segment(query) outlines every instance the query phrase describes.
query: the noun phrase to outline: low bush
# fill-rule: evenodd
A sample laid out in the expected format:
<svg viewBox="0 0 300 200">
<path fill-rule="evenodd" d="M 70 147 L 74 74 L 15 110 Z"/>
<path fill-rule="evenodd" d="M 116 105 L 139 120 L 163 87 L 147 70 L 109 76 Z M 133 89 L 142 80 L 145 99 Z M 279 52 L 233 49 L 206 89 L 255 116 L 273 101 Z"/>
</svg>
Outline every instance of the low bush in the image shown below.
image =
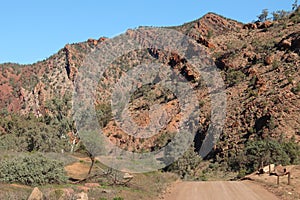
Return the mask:
<svg viewBox="0 0 300 200">
<path fill-rule="evenodd" d="M 241 82 L 245 79 L 245 74 L 241 71 L 235 70 L 233 69 L 229 69 L 226 73 L 226 82 L 229 86 L 230 87 L 231 87 Z"/>
<path fill-rule="evenodd" d="M 27 185 L 37 185 L 54 184 L 58 184 L 66 182 L 67 178 L 65 174 L 64 167 L 62 163 L 58 161 L 49 159 L 45 157 L 40 154 L 23 154 L 10 159 L 8 158 L 1 160 L 0 167 L 0 181 L 7 183 L 19 183 Z"/>
<path fill-rule="evenodd" d="M 165 172 L 166 171 L 172 172 L 178 174 L 181 178 L 186 179 L 196 179 L 200 177 L 196 177 L 200 166 L 201 166 L 202 159 L 194 150 L 194 148 L 189 148 L 188 151 L 185 152 L 184 155 L 170 165 L 165 168 Z"/>
</svg>

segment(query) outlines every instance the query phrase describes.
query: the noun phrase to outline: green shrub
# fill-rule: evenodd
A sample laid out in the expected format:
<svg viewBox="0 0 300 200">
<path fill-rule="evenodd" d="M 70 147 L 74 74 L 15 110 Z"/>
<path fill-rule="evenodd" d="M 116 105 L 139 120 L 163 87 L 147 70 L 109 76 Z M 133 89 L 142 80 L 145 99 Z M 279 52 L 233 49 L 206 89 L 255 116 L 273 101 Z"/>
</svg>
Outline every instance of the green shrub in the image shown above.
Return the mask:
<svg viewBox="0 0 300 200">
<path fill-rule="evenodd" d="M 296 87 L 292 88 L 291 90 L 294 94 L 298 94 L 300 91 L 300 83 L 298 83 Z"/>
<path fill-rule="evenodd" d="M 189 179 L 193 179 L 198 178 L 194 176 L 197 174 L 197 171 L 202 161 L 202 159 L 194 150 L 194 148 L 189 148 L 188 151 L 186 151 L 182 157 L 177 160 L 167 167 L 164 169 L 167 171 L 173 172 L 179 175 L 180 175 L 181 178 Z M 204 177 L 199 177 L 202 178 Z"/>
<path fill-rule="evenodd" d="M 23 116 L 15 114 L 10 114 L 9 116 L 1 117 L 0 120 L 0 125 L 3 129 L 1 130 L 5 133 L 0 136 L 0 150 L 24 151 L 55 152 L 60 152 L 63 148 L 66 152 L 70 149 L 67 138 L 61 138 L 62 134 L 66 133 L 66 130 L 64 131 L 59 128 L 62 126 L 54 124 L 41 121 L 47 118 L 37 118 L 32 115 L 25 115 Z M 53 119 L 49 119 L 50 123 Z"/>
<path fill-rule="evenodd" d="M 104 103 L 97 105 L 96 108 L 95 108 L 100 127 L 104 127 L 111 121 L 112 117 L 112 112 L 110 103 Z"/>
<path fill-rule="evenodd" d="M 55 160 L 48 159 L 40 154 L 25 154 L 18 156 L 11 159 L 5 159 L 1 161 L 0 166 L 0 181 L 7 183 L 19 183 L 27 185 L 36 185 L 55 184 L 65 183 L 67 179 L 65 175 L 64 168 L 62 163 Z"/>
<path fill-rule="evenodd" d="M 287 154 L 290 159 L 290 163 L 293 164 L 299 164 L 300 162 L 300 146 L 294 142 L 293 137 L 290 141 L 284 142 L 282 143 L 282 147 L 283 149 Z"/>
<path fill-rule="evenodd" d="M 240 169 L 238 174 L 237 177 L 239 179 L 244 178 L 246 175 L 247 171 L 244 169 Z"/>
<path fill-rule="evenodd" d="M 245 145 L 244 150 L 237 155 L 229 157 L 229 166 L 231 170 L 235 171 L 239 171 L 241 175 L 247 173 L 251 173 L 258 170 L 262 163 L 265 165 L 270 164 L 282 165 L 297 164 L 300 162 L 300 146 L 292 140 L 284 141 L 272 139 L 267 139 L 263 140 L 261 139 L 252 141 L 248 141 Z"/>
<path fill-rule="evenodd" d="M 238 71 L 233 69 L 229 69 L 226 73 L 226 81 L 227 83 L 230 87 L 235 85 L 239 83 L 245 79 L 245 75 L 242 71 Z"/>
<path fill-rule="evenodd" d="M 112 199 L 114 200 L 125 200 L 121 197 L 116 197 L 114 198 Z"/>
</svg>

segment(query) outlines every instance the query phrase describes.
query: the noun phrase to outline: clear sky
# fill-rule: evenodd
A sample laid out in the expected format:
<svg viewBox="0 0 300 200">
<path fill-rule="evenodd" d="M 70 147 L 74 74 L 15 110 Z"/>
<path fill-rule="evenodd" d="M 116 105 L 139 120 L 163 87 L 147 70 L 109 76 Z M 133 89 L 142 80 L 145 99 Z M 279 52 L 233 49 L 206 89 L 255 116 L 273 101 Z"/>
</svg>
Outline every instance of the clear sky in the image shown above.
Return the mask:
<svg viewBox="0 0 300 200">
<path fill-rule="evenodd" d="M 65 44 L 84 41 L 90 38 L 98 38 L 102 36 L 112 37 L 124 32 L 129 28 L 135 28 L 139 26 L 160 26 L 179 25 L 199 18 L 208 12 L 214 12 L 233 19 L 243 22 L 250 22 L 257 19 L 256 15 L 259 15 L 264 8 L 269 9 L 270 12 L 283 9 L 286 10 L 291 10 L 291 6 L 294 0 L 189 0 L 112 0 L 108 1 L 94 0 L 6 0 L 2 0 L 0 4 L 0 63 L 7 62 L 15 62 L 25 64 L 32 63 L 46 58 L 57 52 L 59 49 L 63 48 Z"/>
</svg>

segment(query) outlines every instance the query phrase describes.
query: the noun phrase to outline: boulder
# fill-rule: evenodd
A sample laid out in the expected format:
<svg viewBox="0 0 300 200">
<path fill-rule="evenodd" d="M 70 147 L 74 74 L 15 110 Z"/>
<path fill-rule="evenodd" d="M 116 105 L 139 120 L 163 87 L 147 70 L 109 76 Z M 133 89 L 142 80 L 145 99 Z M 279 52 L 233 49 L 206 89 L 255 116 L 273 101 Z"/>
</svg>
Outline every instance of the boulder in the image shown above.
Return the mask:
<svg viewBox="0 0 300 200">
<path fill-rule="evenodd" d="M 83 192 L 76 194 L 75 197 L 76 200 L 88 200 L 88 196 L 87 193 Z"/>
<path fill-rule="evenodd" d="M 127 173 L 125 173 L 123 178 L 126 179 L 132 179 L 133 177 L 131 174 Z"/>
<path fill-rule="evenodd" d="M 258 24 L 257 25 L 258 28 L 261 29 L 268 28 L 272 26 L 273 24 L 273 22 L 269 21 L 264 21 L 266 22 L 261 22 Z"/>
<path fill-rule="evenodd" d="M 252 68 L 249 68 L 247 72 L 248 72 L 248 73 L 251 77 L 256 76 L 257 76 L 258 72 L 257 69 L 254 68 L 254 67 L 250 67 Z"/>
<path fill-rule="evenodd" d="M 288 63 L 291 63 L 300 58 L 297 57 L 299 57 L 296 53 L 292 52 L 291 52 L 289 53 L 288 53 L 283 56 L 283 60 Z"/>
<path fill-rule="evenodd" d="M 287 50 L 291 48 L 291 42 L 286 39 L 284 39 L 280 41 L 278 45 L 279 48 L 283 50 Z"/>
<path fill-rule="evenodd" d="M 271 55 L 269 55 L 265 57 L 264 63 L 267 65 L 271 65 L 274 61 L 274 57 Z"/>
<path fill-rule="evenodd" d="M 273 22 L 269 21 L 265 21 L 263 25 L 263 28 L 268 28 L 272 26 L 273 24 Z"/>
<path fill-rule="evenodd" d="M 216 48 L 214 44 L 210 42 L 208 42 L 207 47 L 211 49 L 212 49 Z"/>
<path fill-rule="evenodd" d="M 91 46 L 92 45 L 96 46 L 98 43 L 98 41 L 94 39 L 88 39 L 87 43 L 88 42 Z"/>
<path fill-rule="evenodd" d="M 29 200 L 43 200 L 44 198 L 43 197 L 43 193 L 36 187 L 35 187 L 32 192 L 28 199 Z"/>
<path fill-rule="evenodd" d="M 257 25 L 254 23 L 247 23 L 249 24 L 245 24 L 243 27 L 243 29 L 257 29 Z"/>
</svg>

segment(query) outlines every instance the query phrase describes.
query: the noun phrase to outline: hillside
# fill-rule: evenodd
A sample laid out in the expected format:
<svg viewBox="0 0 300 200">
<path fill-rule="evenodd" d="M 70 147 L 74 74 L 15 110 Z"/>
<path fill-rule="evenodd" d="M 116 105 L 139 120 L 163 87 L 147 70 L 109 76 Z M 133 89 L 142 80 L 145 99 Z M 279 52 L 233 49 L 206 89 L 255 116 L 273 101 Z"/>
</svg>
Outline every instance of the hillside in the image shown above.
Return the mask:
<svg viewBox="0 0 300 200">
<path fill-rule="evenodd" d="M 300 9 L 287 17 L 276 21 L 268 21 L 244 24 L 223 17 L 213 13 L 209 13 L 201 18 L 181 26 L 166 28 L 178 31 L 192 38 L 203 47 L 213 60 L 220 71 L 225 83 L 227 98 L 227 108 L 225 125 L 219 140 L 212 151 L 205 159 L 213 163 L 218 163 L 223 169 L 248 173 L 258 168 L 261 163 L 278 162 L 275 164 L 296 164 L 299 160 L 300 124 Z M 13 63 L 5 63 L 0 65 L 0 150 L 18 152 L 25 151 L 56 152 L 77 150 L 82 148 L 75 124 L 72 117 L 73 93 L 79 69 L 84 68 L 83 64 L 86 56 L 98 49 L 108 38 L 102 37 L 98 39 L 89 39 L 82 43 L 69 44 L 47 59 L 30 65 L 21 65 Z M 168 53 L 155 49 L 146 49 L 128 53 L 116 59 L 97 87 L 98 97 L 95 104 L 104 133 L 112 142 L 123 149 L 134 152 L 149 152 L 161 148 L 170 142 L 173 137 L 181 115 L 179 100 L 169 91 L 156 85 L 146 85 L 139 88 L 132 96 L 129 109 L 135 122 L 142 127 L 150 123 L 151 106 L 156 105 L 165 110 L 169 117 L 167 125 L 157 134 L 149 138 L 136 138 L 127 134 L 119 128 L 112 117 L 110 105 L 111 89 L 117 81 L 127 70 L 144 63 L 163 63 L 182 75 L 190 82 L 193 88 L 197 88 L 197 96 L 201 110 L 198 129 L 194 142 L 194 148 L 198 151 L 205 137 L 210 123 L 211 109 L 209 94 L 199 75 L 193 71 L 192 67 L 188 64 L 174 52 Z M 247 155 L 244 150 L 262 141 L 269 141 L 274 147 L 271 152 L 280 152 L 280 155 L 261 156 L 261 160 L 250 164 Z M 296 152 L 288 152 L 287 147 L 277 147 L 281 144 L 285 144 Z M 276 160 L 277 156 L 283 155 L 287 157 Z M 127 30 L 127 34 L 131 35 L 131 30 Z M 132 37 L 139 37 L 133 34 Z"/>
</svg>

